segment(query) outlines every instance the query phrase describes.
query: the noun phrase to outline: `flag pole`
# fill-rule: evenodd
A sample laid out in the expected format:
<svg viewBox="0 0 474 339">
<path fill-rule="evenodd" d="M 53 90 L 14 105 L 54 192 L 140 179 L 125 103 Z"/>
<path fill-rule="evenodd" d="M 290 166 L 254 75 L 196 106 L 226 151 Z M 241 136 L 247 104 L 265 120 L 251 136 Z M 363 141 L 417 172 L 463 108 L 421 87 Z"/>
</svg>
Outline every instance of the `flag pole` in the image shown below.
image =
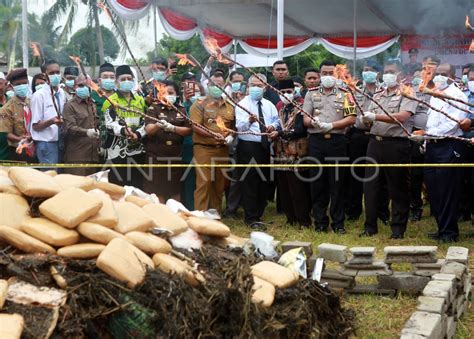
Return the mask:
<svg viewBox="0 0 474 339">
<path fill-rule="evenodd" d="M 28 17 L 27 4 L 27 0 L 22 0 L 22 40 L 23 62 L 23 68 L 24 68 L 28 69 L 29 65 L 29 54 L 28 33 Z"/>
</svg>

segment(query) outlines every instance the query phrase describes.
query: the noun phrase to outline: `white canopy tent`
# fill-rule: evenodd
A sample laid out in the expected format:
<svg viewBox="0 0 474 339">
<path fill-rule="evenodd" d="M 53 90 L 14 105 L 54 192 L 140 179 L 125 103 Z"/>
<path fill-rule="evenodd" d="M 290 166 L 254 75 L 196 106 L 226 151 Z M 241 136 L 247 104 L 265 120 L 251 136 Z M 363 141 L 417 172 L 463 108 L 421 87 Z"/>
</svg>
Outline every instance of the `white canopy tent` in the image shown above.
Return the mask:
<svg viewBox="0 0 474 339">
<path fill-rule="evenodd" d="M 173 38 L 188 39 L 198 32 L 203 36 L 216 38 L 222 48 L 230 48 L 235 40 L 249 53 L 261 56 L 265 55 L 279 58 L 297 53 L 315 43 L 321 43 L 334 54 L 349 59 L 363 58 L 373 55 L 391 46 L 400 35 L 434 35 L 447 36 L 451 35 L 462 36 L 467 34 L 464 24 L 464 18 L 474 7 L 474 0 L 335 0 L 330 2 L 324 0 L 135 0 L 107 0 L 108 4 L 125 19 L 136 19 L 147 14 L 149 10 L 157 9 L 165 29 Z"/>
</svg>

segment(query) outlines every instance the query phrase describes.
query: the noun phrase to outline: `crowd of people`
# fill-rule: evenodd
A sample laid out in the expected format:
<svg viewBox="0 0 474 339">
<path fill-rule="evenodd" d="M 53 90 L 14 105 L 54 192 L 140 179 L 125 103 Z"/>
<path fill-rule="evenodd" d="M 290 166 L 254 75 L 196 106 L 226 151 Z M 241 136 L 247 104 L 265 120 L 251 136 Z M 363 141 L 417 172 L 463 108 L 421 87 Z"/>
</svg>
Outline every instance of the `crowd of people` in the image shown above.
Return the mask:
<svg viewBox="0 0 474 339">
<path fill-rule="evenodd" d="M 366 217 L 359 236 L 370 237 L 377 234 L 379 222 L 391 226 L 393 240 L 404 238 L 409 220 L 419 221 L 423 215 L 424 197 L 428 199 L 431 213 L 438 226 L 438 233 L 428 235 L 442 242 L 458 241 L 458 220 L 472 220 L 474 179 L 472 167 L 403 167 L 396 164 L 447 164 L 472 163 L 474 159 L 474 109 L 463 102 L 474 104 L 474 65 L 464 66 L 462 79 L 456 80 L 454 68 L 433 56 L 418 63 L 410 50 L 411 62 L 403 67 L 398 60 L 389 60 L 383 66 L 372 60 L 367 61 L 361 73 L 353 76 L 359 80 L 358 91 L 348 90 L 345 83 L 335 76 L 336 65 L 328 60 L 298 76 L 289 74 L 288 65 L 283 61 L 274 62 L 271 82 L 265 74 L 232 70 L 228 75 L 226 70 L 215 66 L 212 56 L 200 77 L 188 71 L 176 81 L 176 67 L 163 58 L 153 61 L 150 67 L 152 78 L 139 83 L 134 69 L 128 65 L 114 66 L 108 62 L 100 66 L 98 78 L 93 81 L 76 67 L 65 67 L 63 73 L 55 60 L 45 61 L 41 72 L 31 78 L 26 69 L 15 69 L 0 78 L 0 161 L 54 164 L 64 163 L 79 165 L 62 169 L 66 174 L 89 175 L 99 170 L 79 164 L 112 164 L 109 179 L 113 183 L 133 186 L 157 195 L 162 202 L 171 199 L 180 201 L 191 210 L 213 210 L 229 218 L 236 217 L 239 208 L 243 209 L 245 223 L 256 230 L 265 226 L 263 217 L 268 201 L 275 200 L 278 212 L 286 214 L 287 222 L 302 227 L 313 227 L 319 232 L 345 233 L 345 221 Z M 423 81 L 425 86 L 460 100 L 455 105 L 419 89 Z M 401 83 L 411 88 L 418 101 L 412 100 L 401 94 Z M 348 168 L 336 165 L 349 163 L 385 165 Z M 435 70 L 428 82 L 421 76 L 428 67 Z M 158 166 L 144 167 L 135 165 L 152 164 Z M 316 167 L 308 164 L 330 165 Z"/>
</svg>

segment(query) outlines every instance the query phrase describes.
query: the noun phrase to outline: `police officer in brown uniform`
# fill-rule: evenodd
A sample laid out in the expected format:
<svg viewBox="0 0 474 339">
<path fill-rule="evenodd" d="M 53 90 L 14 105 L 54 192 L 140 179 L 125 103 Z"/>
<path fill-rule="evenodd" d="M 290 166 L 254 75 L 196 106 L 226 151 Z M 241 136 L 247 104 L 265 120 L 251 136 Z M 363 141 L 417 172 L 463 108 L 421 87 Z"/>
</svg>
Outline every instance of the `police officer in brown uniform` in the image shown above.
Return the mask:
<svg viewBox="0 0 474 339">
<path fill-rule="evenodd" d="M 357 167 L 352 170 L 347 172 L 347 183 L 348 189 L 345 203 L 347 220 L 351 221 L 358 220 L 363 210 L 363 180 L 365 176 L 365 168 L 361 167 Z M 347 134 L 349 141 L 348 150 L 351 163 L 365 164 L 368 145 L 370 138 L 370 125 L 366 125 L 359 120 L 356 120 L 355 124 L 349 129 Z M 379 75 L 383 70 L 381 65 L 372 60 L 368 60 L 362 71 L 363 85 L 361 91 L 371 97 L 382 90 L 378 81 Z M 388 225 L 390 215 L 388 194 L 385 182 L 382 182 L 380 204 L 379 213 L 378 211 L 379 218 L 384 224 Z M 358 116 L 368 110 L 371 103 L 370 99 L 360 92 L 356 92 L 355 97 L 362 111 L 358 110 Z"/>
<path fill-rule="evenodd" d="M 356 109 L 348 95 L 336 86 L 336 80 L 334 76 L 335 64 L 331 61 L 323 61 L 320 66 L 321 78 L 321 86 L 307 93 L 304 104 L 304 110 L 313 115 L 312 119 L 305 115 L 304 121 L 309 133 L 309 156 L 312 162 L 326 164 L 347 161 L 347 140 L 345 134 L 347 128 L 355 123 L 356 117 Z M 344 211 L 344 171 L 340 168 L 314 168 L 310 171 L 311 185 L 311 196 L 316 229 L 319 232 L 327 232 L 329 221 L 327 214 L 328 205 L 332 221 L 332 228 L 336 233 L 345 234 L 344 223 L 345 218 Z"/>
<path fill-rule="evenodd" d="M 66 135 L 64 161 L 70 164 L 93 163 L 99 163 L 99 132 L 97 128 L 98 123 L 95 103 L 91 100 L 91 90 L 87 85 L 87 81 L 84 75 L 79 75 L 75 80 L 75 84 L 74 89 L 75 93 L 71 100 L 66 103 L 64 109 L 64 118 Z M 66 168 L 65 173 L 84 176 L 92 174 L 98 170 L 94 168 Z"/>
<path fill-rule="evenodd" d="M 2 108 L 0 112 L 0 133 L 7 133 L 7 140 L 10 151 L 10 160 L 30 162 L 36 162 L 35 151 L 30 132 L 31 114 L 30 101 L 27 96 L 29 88 L 28 82 L 27 69 L 17 69 L 11 71 L 6 78 L 13 87 L 15 94 Z M 19 154 L 16 151 L 19 144 L 23 144 L 25 148 L 18 148 Z"/>
<path fill-rule="evenodd" d="M 147 132 L 147 137 L 144 143 L 145 150 L 150 163 L 166 165 L 171 164 L 182 164 L 183 143 L 184 137 L 191 134 L 192 130 L 188 122 L 184 117 L 186 113 L 185 109 L 179 104 L 179 93 L 177 84 L 172 81 L 164 81 L 167 93 L 165 97 L 167 102 L 176 106 L 179 110 L 179 113 L 173 108 L 162 103 L 154 103 L 148 109 L 146 114 L 150 117 L 145 118 L 145 129 Z M 144 184 L 144 190 L 149 193 L 155 193 L 163 204 L 170 198 L 181 201 L 181 182 L 184 172 L 184 168 L 172 168 L 158 167 L 152 169 L 152 176 L 151 180 L 146 180 Z M 153 118 L 159 119 L 158 122 L 150 118 Z"/>
<path fill-rule="evenodd" d="M 392 234 L 391 239 L 402 239 L 406 230 L 409 213 L 410 199 L 408 185 L 408 169 L 396 167 L 379 168 L 370 167 L 366 168 L 366 180 L 364 184 L 365 208 L 365 229 L 361 236 L 372 236 L 378 232 L 377 221 L 378 201 L 380 197 L 381 179 L 385 177 L 388 187 L 389 196 L 392 202 L 392 220 L 391 224 Z M 372 124 L 370 141 L 368 147 L 367 156 L 379 164 L 410 163 L 410 142 L 402 128 L 373 103 L 369 106 L 369 112 L 365 112 L 363 116 L 359 117 L 365 124 Z M 408 121 L 416 111 L 417 103 L 402 96 L 399 87 L 399 82 L 401 75 L 401 65 L 396 61 L 390 61 L 385 65 L 383 79 L 386 89 L 382 92 L 375 95 L 374 99 L 391 115 L 405 125 L 409 127 Z"/>
<path fill-rule="evenodd" d="M 193 125 L 193 142 L 194 160 L 196 164 L 225 164 L 229 162 L 229 146 L 233 141 L 233 136 L 219 128 L 217 122 L 220 117 L 227 128 L 233 128 L 235 125 L 235 118 L 234 107 L 223 98 L 223 94 L 221 90 L 210 82 L 208 85 L 208 94 L 204 99 L 196 101 L 190 109 L 190 118 L 194 121 L 202 125 L 212 131 L 219 134 L 220 138 L 216 138 L 198 126 Z M 222 205 L 222 200 L 227 178 L 226 169 L 220 168 L 196 168 L 195 210 L 202 210 L 214 209 L 220 212 Z M 225 84 L 224 76 L 222 72 L 215 71 L 211 76 L 212 81 L 223 88 Z"/>
</svg>

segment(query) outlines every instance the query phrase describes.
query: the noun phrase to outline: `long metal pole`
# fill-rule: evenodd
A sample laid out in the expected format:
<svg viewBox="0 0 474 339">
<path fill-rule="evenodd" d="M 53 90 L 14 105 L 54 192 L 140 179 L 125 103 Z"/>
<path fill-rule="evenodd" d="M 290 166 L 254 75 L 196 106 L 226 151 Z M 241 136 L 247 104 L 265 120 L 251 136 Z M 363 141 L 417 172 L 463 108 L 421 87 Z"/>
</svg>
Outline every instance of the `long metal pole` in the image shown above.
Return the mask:
<svg viewBox="0 0 474 339">
<path fill-rule="evenodd" d="M 155 58 L 159 57 L 158 56 L 158 41 L 157 22 L 157 14 L 158 8 L 156 0 L 153 5 L 154 21 L 154 50 Z"/>
<path fill-rule="evenodd" d="M 353 76 L 356 76 L 357 55 L 357 1 L 359 0 L 353 0 L 353 5 L 354 3 L 353 10 L 353 59 Z"/>
<path fill-rule="evenodd" d="M 22 39 L 23 61 L 23 68 L 24 68 L 28 69 L 29 65 L 29 55 L 28 34 L 28 17 L 27 4 L 27 0 L 22 0 Z"/>
<path fill-rule="evenodd" d="M 283 60 L 284 37 L 284 9 L 285 1 L 283 0 L 278 0 L 277 11 L 277 56 L 278 60 Z"/>
</svg>

